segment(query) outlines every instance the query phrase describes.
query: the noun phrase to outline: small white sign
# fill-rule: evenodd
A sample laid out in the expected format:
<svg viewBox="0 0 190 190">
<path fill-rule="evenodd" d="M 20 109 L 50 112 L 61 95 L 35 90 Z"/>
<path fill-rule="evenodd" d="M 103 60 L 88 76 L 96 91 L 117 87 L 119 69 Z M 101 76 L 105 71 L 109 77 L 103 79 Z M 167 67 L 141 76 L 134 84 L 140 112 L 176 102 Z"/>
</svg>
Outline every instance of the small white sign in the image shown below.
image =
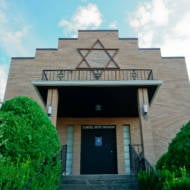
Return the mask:
<svg viewBox="0 0 190 190">
<path fill-rule="evenodd" d="M 103 142 L 102 144 L 102 136 L 96 137 L 95 135 L 95 146 L 99 146 L 98 147 L 102 146 Z"/>
</svg>

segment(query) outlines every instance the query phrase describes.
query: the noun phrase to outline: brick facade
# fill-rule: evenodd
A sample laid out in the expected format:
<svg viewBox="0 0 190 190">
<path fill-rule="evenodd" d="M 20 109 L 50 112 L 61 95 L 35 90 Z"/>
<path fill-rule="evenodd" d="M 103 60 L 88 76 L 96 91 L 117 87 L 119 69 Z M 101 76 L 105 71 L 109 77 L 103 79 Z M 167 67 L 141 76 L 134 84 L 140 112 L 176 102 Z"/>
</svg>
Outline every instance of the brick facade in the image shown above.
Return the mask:
<svg viewBox="0 0 190 190">
<path fill-rule="evenodd" d="M 144 153 L 150 162 L 155 163 L 162 153 L 167 150 L 168 144 L 179 130 L 181 126 L 189 120 L 190 110 L 190 88 L 184 57 L 162 57 L 159 48 L 138 48 L 138 39 L 134 38 L 118 38 L 118 31 L 114 30 L 112 31 L 79 31 L 77 39 L 68 39 L 60 38 L 58 44 L 58 48 L 54 49 L 36 49 L 35 57 L 26 58 L 20 57 L 12 58 L 5 95 L 5 100 L 20 95 L 28 96 L 34 99 L 46 110 L 48 105 L 52 104 L 52 121 L 57 128 L 61 143 L 64 144 L 67 142 L 67 126 L 74 126 L 73 163 L 72 167 L 73 174 L 80 174 L 81 125 L 85 124 L 98 125 L 116 125 L 117 153 L 117 159 L 118 173 L 124 174 L 124 164 L 122 128 L 125 125 L 130 125 L 130 130 L 131 144 L 143 144 Z M 41 81 L 42 75 L 42 71 L 48 69 L 75 69 L 83 64 L 87 67 L 84 59 L 84 63 L 81 62 L 82 58 L 81 54 L 86 58 L 88 63 L 93 65 L 96 59 L 103 61 L 109 58 L 112 61 L 108 62 L 114 67 L 117 63 L 120 69 L 151 69 L 153 73 L 154 81 L 159 80 L 163 82 L 161 86 L 156 91 L 148 109 L 148 118 L 145 118 L 142 112 L 143 103 L 149 104 L 147 89 L 139 88 L 138 93 L 138 97 L 139 117 L 99 118 L 73 118 L 68 117 L 62 118 L 58 116 L 57 109 L 60 97 L 56 86 L 52 87 L 47 90 L 47 98 L 45 104 L 37 88 L 33 83 L 35 81 Z M 96 46 L 107 50 L 106 54 L 95 52 Z M 85 49 L 94 49 L 94 53 L 88 57 Z M 99 40 L 100 44 L 94 44 Z M 101 56 L 98 58 L 95 56 Z"/>
</svg>

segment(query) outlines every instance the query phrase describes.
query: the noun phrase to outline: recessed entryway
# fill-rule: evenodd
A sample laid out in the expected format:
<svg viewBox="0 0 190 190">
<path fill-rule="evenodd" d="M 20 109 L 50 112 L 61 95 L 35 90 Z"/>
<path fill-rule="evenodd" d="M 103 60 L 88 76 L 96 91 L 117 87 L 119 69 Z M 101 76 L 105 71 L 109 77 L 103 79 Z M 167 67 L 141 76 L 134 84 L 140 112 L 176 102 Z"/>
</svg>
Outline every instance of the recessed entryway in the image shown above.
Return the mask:
<svg viewBox="0 0 190 190">
<path fill-rule="evenodd" d="M 81 174 L 116 174 L 117 172 L 117 162 L 116 141 L 116 131 L 115 126 L 111 125 L 85 125 L 81 127 Z"/>
</svg>

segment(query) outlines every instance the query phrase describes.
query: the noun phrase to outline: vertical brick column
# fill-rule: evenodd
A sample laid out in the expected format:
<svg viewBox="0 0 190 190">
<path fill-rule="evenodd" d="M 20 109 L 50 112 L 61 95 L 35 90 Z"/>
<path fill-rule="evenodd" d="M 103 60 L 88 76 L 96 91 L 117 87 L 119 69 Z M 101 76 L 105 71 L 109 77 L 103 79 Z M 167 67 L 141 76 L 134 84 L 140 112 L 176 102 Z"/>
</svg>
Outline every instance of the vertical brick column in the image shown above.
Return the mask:
<svg viewBox="0 0 190 190">
<path fill-rule="evenodd" d="M 51 88 L 53 89 L 48 89 L 47 102 L 47 110 L 49 105 L 50 106 L 52 107 L 52 111 L 51 118 L 53 124 L 56 128 L 57 118 L 58 102 L 58 90 L 55 88 Z"/>
<path fill-rule="evenodd" d="M 117 164 L 118 174 L 125 174 L 124 168 L 125 170 L 124 159 L 124 154 L 123 149 L 124 151 L 123 140 L 123 126 L 117 126 L 116 129 L 116 137 L 117 153 Z"/>
<path fill-rule="evenodd" d="M 149 110 L 148 92 L 146 88 L 139 88 L 138 91 L 138 103 L 139 115 L 141 126 L 142 144 L 143 144 L 144 154 L 145 158 L 151 163 L 153 163 L 155 160 L 154 148 L 153 143 L 153 138 L 151 125 L 149 117 L 149 113 L 145 114 L 144 115 L 143 105 L 147 105 Z"/>
</svg>

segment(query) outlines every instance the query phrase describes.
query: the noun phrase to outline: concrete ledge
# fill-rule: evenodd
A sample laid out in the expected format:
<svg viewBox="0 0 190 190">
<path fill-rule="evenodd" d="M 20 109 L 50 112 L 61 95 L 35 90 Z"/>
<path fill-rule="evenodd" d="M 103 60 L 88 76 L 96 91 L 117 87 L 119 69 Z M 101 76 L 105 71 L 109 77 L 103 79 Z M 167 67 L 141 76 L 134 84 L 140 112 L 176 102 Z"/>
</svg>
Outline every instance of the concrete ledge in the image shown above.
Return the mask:
<svg viewBox="0 0 190 190">
<path fill-rule="evenodd" d="M 41 80 L 39 81 L 32 81 L 32 84 L 36 86 L 159 86 L 164 82 L 161 80 L 137 80 L 119 81 L 84 81 L 45 81 Z"/>
</svg>

